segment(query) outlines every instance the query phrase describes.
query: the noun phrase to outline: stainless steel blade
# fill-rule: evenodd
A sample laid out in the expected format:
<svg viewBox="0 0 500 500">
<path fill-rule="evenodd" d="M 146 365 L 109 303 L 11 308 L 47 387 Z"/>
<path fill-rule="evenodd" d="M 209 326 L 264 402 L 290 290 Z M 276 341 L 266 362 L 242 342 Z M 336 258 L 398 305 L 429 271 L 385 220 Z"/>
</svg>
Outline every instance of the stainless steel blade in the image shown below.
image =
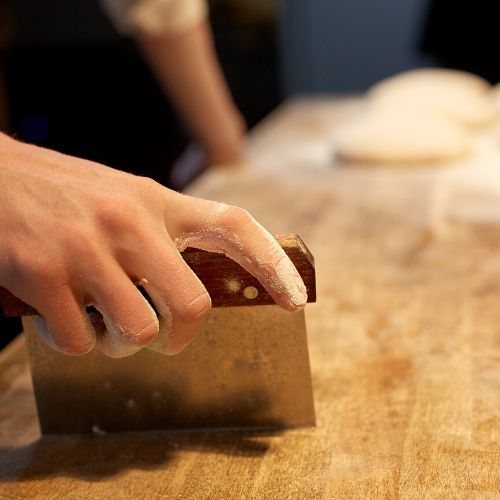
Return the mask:
<svg viewBox="0 0 500 500">
<path fill-rule="evenodd" d="M 314 425 L 315 419 L 304 313 L 289 313 L 274 305 L 248 307 L 229 307 L 213 309 L 194 342 L 180 354 L 168 356 L 145 349 L 128 358 L 112 359 L 95 350 L 85 356 L 73 357 L 55 352 L 44 344 L 37 332 L 35 317 L 23 317 L 41 429 L 43 433 L 76 433 L 130 431 L 168 429 L 205 429 L 278 428 Z"/>
</svg>

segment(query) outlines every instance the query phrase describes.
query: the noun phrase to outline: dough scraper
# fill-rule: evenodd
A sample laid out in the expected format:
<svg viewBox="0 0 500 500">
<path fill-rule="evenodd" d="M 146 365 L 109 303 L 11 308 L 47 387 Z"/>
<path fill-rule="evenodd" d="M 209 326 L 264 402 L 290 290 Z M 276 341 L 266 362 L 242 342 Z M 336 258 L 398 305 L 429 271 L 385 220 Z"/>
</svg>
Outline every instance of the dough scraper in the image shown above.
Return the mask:
<svg viewBox="0 0 500 500">
<path fill-rule="evenodd" d="M 97 348 L 85 355 L 74 357 L 59 353 L 46 346 L 37 331 L 35 316 L 37 312 L 0 287 L 0 305 L 5 316 L 22 316 L 41 430 L 43 434 L 96 433 L 154 430 L 191 430 L 265 428 L 283 428 L 314 425 L 315 419 L 304 311 L 291 313 L 280 308 L 256 279 L 235 262 L 223 255 L 194 249 L 188 249 L 181 254 L 211 294 L 213 308 L 192 344 L 179 354 L 169 356 L 144 348 L 132 356 L 116 359 L 106 357 Z M 294 234 L 275 237 L 293 262 L 306 284 L 309 303 L 316 300 L 314 260 L 301 239 Z"/>
</svg>

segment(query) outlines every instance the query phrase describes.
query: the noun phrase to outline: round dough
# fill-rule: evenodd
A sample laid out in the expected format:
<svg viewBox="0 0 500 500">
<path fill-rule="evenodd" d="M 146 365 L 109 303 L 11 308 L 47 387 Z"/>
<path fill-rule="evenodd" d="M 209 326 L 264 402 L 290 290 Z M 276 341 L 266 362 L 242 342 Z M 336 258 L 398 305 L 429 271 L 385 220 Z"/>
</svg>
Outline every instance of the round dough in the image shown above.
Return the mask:
<svg viewBox="0 0 500 500">
<path fill-rule="evenodd" d="M 383 93 L 396 92 L 404 88 L 420 88 L 428 86 L 435 86 L 458 89 L 458 90 L 472 94 L 483 94 L 487 92 L 491 89 L 491 85 L 484 79 L 474 74 L 463 71 L 449 69 L 435 68 L 424 68 L 422 69 L 416 69 L 400 73 L 381 81 L 373 86 L 370 91 L 374 95 Z"/>
<path fill-rule="evenodd" d="M 378 109 L 367 113 L 348 124 L 338 129 L 334 141 L 338 156 L 345 159 L 364 162 L 389 163 L 425 162 L 446 160 L 461 156 L 469 152 L 471 145 L 471 136 L 464 128 L 441 116 L 414 111 L 410 113 L 394 109 L 382 110 Z"/>
<path fill-rule="evenodd" d="M 488 124 L 494 117 L 494 111 L 489 94 L 491 86 L 487 81 L 478 76 L 465 72 L 446 69 L 418 69 L 396 75 L 380 82 L 371 88 L 368 93 L 372 105 L 376 108 L 396 107 L 408 110 L 426 111 L 446 116 L 466 126 L 475 127 Z"/>
</svg>

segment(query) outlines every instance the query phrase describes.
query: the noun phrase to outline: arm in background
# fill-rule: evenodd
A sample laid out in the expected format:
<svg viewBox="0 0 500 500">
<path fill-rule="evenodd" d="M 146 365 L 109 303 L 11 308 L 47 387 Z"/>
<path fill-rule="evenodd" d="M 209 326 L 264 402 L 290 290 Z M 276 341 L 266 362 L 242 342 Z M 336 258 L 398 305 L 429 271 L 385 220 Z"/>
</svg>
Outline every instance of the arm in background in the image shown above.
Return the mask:
<svg viewBox="0 0 500 500">
<path fill-rule="evenodd" d="M 119 31 L 125 34 L 134 36 L 145 58 L 149 63 L 165 93 L 170 96 L 192 133 L 201 144 L 209 164 L 217 164 L 235 162 L 241 159 L 243 151 L 244 135 L 246 127 L 244 121 L 233 100 L 218 62 L 208 21 L 206 3 L 202 0 L 102 0 L 104 6 Z"/>
</svg>

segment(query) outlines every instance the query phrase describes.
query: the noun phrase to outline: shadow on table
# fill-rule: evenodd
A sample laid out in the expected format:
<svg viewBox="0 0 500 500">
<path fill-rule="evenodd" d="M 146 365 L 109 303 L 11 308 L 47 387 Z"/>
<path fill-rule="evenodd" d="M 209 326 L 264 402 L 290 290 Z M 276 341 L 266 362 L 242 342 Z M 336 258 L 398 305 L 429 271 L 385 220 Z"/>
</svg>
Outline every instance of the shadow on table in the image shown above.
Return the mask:
<svg viewBox="0 0 500 500">
<path fill-rule="evenodd" d="M 256 457 L 264 455 L 269 447 L 269 437 L 279 435 L 279 431 L 220 431 L 216 432 L 156 432 L 109 434 L 105 436 L 83 435 L 45 436 L 26 446 L 18 448 L 0 448 L 0 482 L 14 482 L 30 479 L 64 476 L 73 476 L 89 481 L 96 481 L 108 477 L 120 475 L 131 469 L 153 470 L 163 468 L 184 452 L 217 453 L 241 457 Z"/>
<path fill-rule="evenodd" d="M 198 452 L 251 458 L 264 455 L 269 447 L 269 438 L 280 434 L 284 423 L 269 416 L 269 401 L 257 391 L 242 394 L 197 407 L 192 405 L 192 428 L 198 428 L 201 421 L 212 429 L 190 430 L 109 433 L 105 435 L 75 434 L 46 435 L 28 445 L 17 447 L 0 447 L 0 482 L 15 482 L 31 479 L 66 476 L 76 477 L 89 481 L 97 481 L 103 478 L 120 475 L 132 469 L 152 470 L 163 468 L 187 452 Z M 234 429 L 235 423 L 246 424 L 244 429 Z M 228 415 L 225 422 L 221 417 L 221 411 L 225 406 L 226 410 L 222 415 Z M 176 403 L 183 404 L 180 395 Z M 172 408 L 177 407 L 172 401 Z M 189 413 L 184 413 L 186 420 Z M 218 423 L 219 429 L 214 428 Z"/>
</svg>

